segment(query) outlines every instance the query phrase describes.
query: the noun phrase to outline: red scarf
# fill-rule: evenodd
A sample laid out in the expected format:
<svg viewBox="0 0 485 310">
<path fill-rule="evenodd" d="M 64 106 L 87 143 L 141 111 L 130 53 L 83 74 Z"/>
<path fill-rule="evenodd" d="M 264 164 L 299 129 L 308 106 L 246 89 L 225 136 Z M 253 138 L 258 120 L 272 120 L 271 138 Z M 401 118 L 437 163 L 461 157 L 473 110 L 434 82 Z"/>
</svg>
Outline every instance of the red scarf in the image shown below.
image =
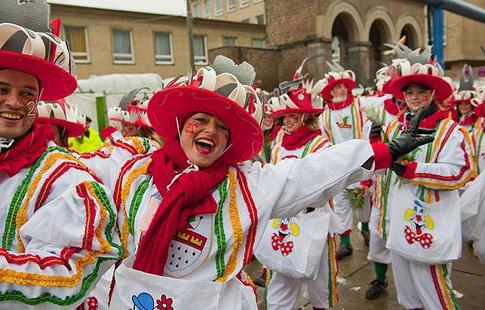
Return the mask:
<svg viewBox="0 0 485 310">
<path fill-rule="evenodd" d="M 23 168 L 31 166 L 44 152 L 47 148 L 47 144 L 49 140 L 53 139 L 54 135 L 50 128 L 46 125 L 38 123 L 34 123 L 32 130 L 18 141 L 14 142 L 14 144 L 11 148 L 0 153 L 0 172 L 5 172 L 11 177 L 18 173 Z"/>
<path fill-rule="evenodd" d="M 288 134 L 283 134 L 282 145 L 286 150 L 295 150 L 300 148 L 306 145 L 310 141 L 317 136 L 322 134 L 320 129 L 313 131 L 309 129 L 305 126 L 300 126 L 295 132 Z"/>
<path fill-rule="evenodd" d="M 440 111 L 436 109 L 433 113 L 421 120 L 419 127 L 421 129 L 435 129 L 439 122 L 444 119 L 448 118 L 448 111 Z M 400 115 L 398 119 L 399 123 L 403 124 L 406 113 L 404 113 Z M 410 121 L 406 120 L 405 124 L 406 128 L 410 126 Z"/>
<path fill-rule="evenodd" d="M 152 154 L 152 161 L 149 170 L 154 179 L 154 182 L 163 198 L 153 218 L 147 231 L 141 239 L 136 255 L 133 268 L 145 272 L 158 275 L 163 275 L 168 253 L 169 246 L 176 233 L 186 227 L 188 217 L 199 214 L 211 214 L 216 212 L 217 205 L 212 196 L 212 191 L 225 179 L 229 166 L 222 157 L 209 167 L 195 172 L 183 173 L 167 190 L 167 186 L 171 183 L 175 176 L 187 167 L 187 159 L 177 139 L 164 141 L 163 147 Z"/>
<path fill-rule="evenodd" d="M 330 110 L 340 110 L 352 104 L 354 97 L 352 96 L 347 96 L 347 98 L 342 102 L 336 103 L 332 102 L 328 102 L 328 106 Z"/>
</svg>

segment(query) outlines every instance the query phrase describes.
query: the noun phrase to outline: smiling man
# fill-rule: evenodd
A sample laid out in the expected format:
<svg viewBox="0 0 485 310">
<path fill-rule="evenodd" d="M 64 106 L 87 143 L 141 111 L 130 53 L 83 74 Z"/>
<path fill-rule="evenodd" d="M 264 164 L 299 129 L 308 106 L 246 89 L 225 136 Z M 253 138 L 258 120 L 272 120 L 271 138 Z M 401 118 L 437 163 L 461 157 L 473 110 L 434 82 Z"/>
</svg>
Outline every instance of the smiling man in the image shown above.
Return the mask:
<svg viewBox="0 0 485 310">
<path fill-rule="evenodd" d="M 29 304 L 44 309 L 51 309 L 57 306 L 75 307 L 81 303 L 100 275 L 120 255 L 114 230 L 116 215 L 105 189 L 90 172 L 88 168 L 75 159 L 69 152 L 59 147 L 47 147 L 53 136 L 49 126 L 36 121 L 38 100 L 56 100 L 68 96 L 76 87 L 76 81 L 69 71 L 70 55 L 57 37 L 50 41 L 41 39 L 47 34 L 39 34 L 13 24 L 0 24 L 0 191 L 2 195 L 0 202 L 0 241 L 0 309 L 25 309 Z M 54 63 L 48 61 L 51 47 L 46 41 L 56 44 L 56 59 L 61 61 Z"/>
</svg>

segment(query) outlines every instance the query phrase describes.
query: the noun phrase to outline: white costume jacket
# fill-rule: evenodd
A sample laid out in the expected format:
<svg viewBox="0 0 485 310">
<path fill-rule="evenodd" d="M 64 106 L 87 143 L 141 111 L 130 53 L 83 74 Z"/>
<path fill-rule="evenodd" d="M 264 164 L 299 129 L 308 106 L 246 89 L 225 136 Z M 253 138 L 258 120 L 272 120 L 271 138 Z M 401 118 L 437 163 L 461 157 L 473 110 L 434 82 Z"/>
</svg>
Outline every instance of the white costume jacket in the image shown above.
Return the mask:
<svg viewBox="0 0 485 310">
<path fill-rule="evenodd" d="M 118 236 L 115 232 L 117 214 L 107 190 L 91 172 L 88 168 L 77 160 L 67 150 L 57 147 L 49 147 L 32 166 L 24 168 L 11 177 L 0 171 L 0 190 L 2 197 L 0 204 L 3 219 L 0 224 L 2 245 L 0 252 L 0 309 L 24 309 L 30 305 L 36 309 L 53 309 L 60 307 L 74 308 L 83 300 L 99 278 L 122 254 Z"/>
<path fill-rule="evenodd" d="M 361 167 L 374 155 L 369 142 L 353 140 L 307 156 L 303 159 L 287 159 L 275 165 L 262 166 L 258 163 L 231 168 L 226 178 L 212 194 L 219 207 L 215 214 L 200 215 L 191 219 L 187 229 L 177 233 L 170 246 L 164 276 L 151 275 L 132 269 L 133 258 L 124 261 L 116 272 L 116 285 L 111 303 L 113 309 L 132 307 L 143 300 L 149 303 L 158 297 L 161 302 L 170 299 L 170 304 L 180 309 L 190 309 L 196 306 L 205 309 L 256 309 L 255 297 L 241 271 L 251 258 L 253 249 L 259 242 L 269 219 L 294 216 L 305 208 L 320 207 L 334 195 L 348 185 L 369 178 L 374 173 Z M 114 200 L 121 217 L 118 221 L 122 245 L 127 256 L 135 253 L 140 237 L 140 227 L 144 212 L 150 203 L 159 203 L 162 198 L 147 171 L 151 159 L 149 154 L 135 157 L 126 163 L 114 186 Z"/>
</svg>

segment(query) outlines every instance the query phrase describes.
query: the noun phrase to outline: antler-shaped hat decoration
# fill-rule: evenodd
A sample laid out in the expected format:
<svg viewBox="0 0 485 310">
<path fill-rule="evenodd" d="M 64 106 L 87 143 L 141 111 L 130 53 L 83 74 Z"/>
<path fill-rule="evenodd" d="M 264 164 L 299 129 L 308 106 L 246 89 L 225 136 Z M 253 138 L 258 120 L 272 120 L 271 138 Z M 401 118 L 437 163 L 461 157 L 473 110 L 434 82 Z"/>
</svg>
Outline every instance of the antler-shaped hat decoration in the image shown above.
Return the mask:
<svg viewBox="0 0 485 310">
<path fill-rule="evenodd" d="M 323 88 L 323 81 L 321 80 L 317 82 L 305 80 L 306 75 L 304 72 L 311 61 L 323 55 L 323 53 L 318 53 L 305 58 L 300 66 L 295 72 L 292 81 L 280 83 L 279 88 L 275 95 L 268 102 L 268 111 L 275 117 L 279 117 L 285 114 L 292 113 L 321 113 L 323 109 L 323 102 L 319 95 Z"/>
</svg>

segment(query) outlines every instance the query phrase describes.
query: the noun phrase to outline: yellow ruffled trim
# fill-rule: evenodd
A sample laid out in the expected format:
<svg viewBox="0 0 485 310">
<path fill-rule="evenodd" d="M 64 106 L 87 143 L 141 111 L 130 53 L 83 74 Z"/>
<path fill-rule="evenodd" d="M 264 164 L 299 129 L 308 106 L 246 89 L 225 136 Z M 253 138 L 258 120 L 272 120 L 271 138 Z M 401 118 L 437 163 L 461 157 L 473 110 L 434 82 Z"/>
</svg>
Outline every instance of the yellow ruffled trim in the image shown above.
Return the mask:
<svg viewBox="0 0 485 310">
<path fill-rule="evenodd" d="M 229 169 L 229 195 L 230 199 L 229 204 L 229 211 L 231 223 L 232 228 L 234 236 L 234 244 L 232 248 L 232 252 L 228 262 L 225 270 L 224 275 L 216 280 L 218 282 L 225 282 L 230 274 L 231 274 L 235 271 L 237 264 L 238 252 L 243 242 L 243 231 L 239 216 L 239 211 L 238 209 L 236 196 L 237 192 L 237 182 L 235 174 L 233 169 Z"/>
<path fill-rule="evenodd" d="M 147 151 L 143 145 L 143 143 L 139 140 L 142 138 L 130 137 L 128 138 L 126 138 L 126 140 L 131 142 L 136 149 L 138 153 L 139 154 L 143 154 Z"/>
<path fill-rule="evenodd" d="M 95 199 L 100 210 L 100 221 L 95 231 L 95 234 L 100 244 L 101 248 L 101 252 L 105 253 L 109 253 L 111 250 L 111 246 L 108 241 L 104 238 L 103 228 L 105 227 L 105 224 L 107 216 L 107 212 L 104 208 L 102 203 L 99 198 L 95 193 L 95 191 L 92 184 L 87 184 L 86 188 L 91 196 Z"/>
<path fill-rule="evenodd" d="M 64 153 L 54 153 L 45 159 L 44 164 L 40 169 L 31 183 L 24 199 L 21 207 L 17 215 L 16 222 L 16 230 L 17 252 L 20 253 L 25 253 L 25 247 L 20 237 L 19 229 L 27 222 L 27 212 L 29 203 L 34 193 L 39 187 L 39 183 L 46 172 L 60 159 L 70 160 L 77 161 L 72 155 Z M 10 231 L 10 227 L 9 229 L 6 231 Z"/>
<path fill-rule="evenodd" d="M 334 306 L 338 303 L 339 299 L 339 297 L 337 287 L 338 262 L 337 262 L 336 258 L 335 241 L 335 236 L 334 236 L 327 238 L 328 245 L 329 269 L 331 277 L 329 280 L 329 285 L 333 286 L 332 287 L 332 296 L 330 296 L 330 297 L 332 301 L 332 305 Z"/>
<path fill-rule="evenodd" d="M 83 272 L 85 266 L 94 262 L 101 252 L 97 251 L 89 251 L 86 256 L 79 257 L 75 262 L 76 268 L 76 273 L 68 276 L 52 276 L 18 271 L 6 269 L 0 269 L 0 281 L 5 282 L 23 285 L 30 285 L 46 287 L 48 286 L 53 287 L 74 287 L 78 285 L 81 279 Z"/>
<path fill-rule="evenodd" d="M 133 182 L 140 176 L 147 173 L 149 165 L 152 162 L 148 161 L 140 167 L 132 170 L 130 172 L 127 176 L 121 191 L 121 206 L 124 218 L 121 233 L 121 244 L 123 251 L 123 257 L 121 258 L 126 258 L 128 251 L 128 239 L 129 233 L 128 216 L 126 210 L 126 205 L 127 199 L 131 189 Z"/>
</svg>

